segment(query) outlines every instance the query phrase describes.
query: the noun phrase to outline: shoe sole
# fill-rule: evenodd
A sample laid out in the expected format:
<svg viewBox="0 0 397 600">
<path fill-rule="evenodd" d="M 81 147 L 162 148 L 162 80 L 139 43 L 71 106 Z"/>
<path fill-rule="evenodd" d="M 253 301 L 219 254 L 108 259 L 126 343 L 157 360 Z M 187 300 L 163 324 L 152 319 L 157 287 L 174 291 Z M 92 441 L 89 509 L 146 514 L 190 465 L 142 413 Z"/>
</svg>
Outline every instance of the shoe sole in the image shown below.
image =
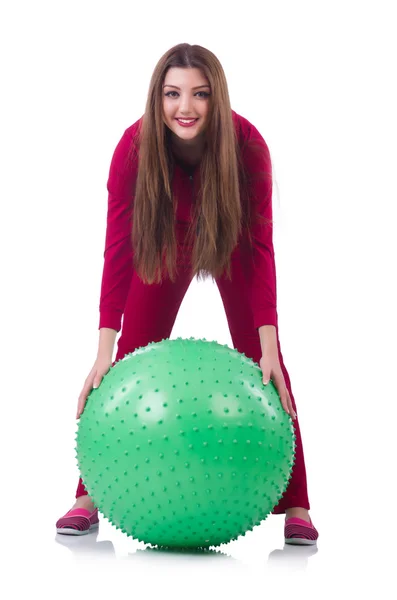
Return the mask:
<svg viewBox="0 0 397 600">
<path fill-rule="evenodd" d="M 99 525 L 99 523 L 98 523 L 91 525 L 89 529 L 88 530 L 84 530 L 82 531 L 71 528 L 56 528 L 57 533 L 62 535 L 66 535 L 77 536 L 85 535 L 92 532 L 94 530 L 98 529 Z"/>
<path fill-rule="evenodd" d="M 302 538 L 285 538 L 285 542 L 286 544 L 295 545 L 315 545 L 317 542 L 317 540 L 310 540 Z"/>
</svg>

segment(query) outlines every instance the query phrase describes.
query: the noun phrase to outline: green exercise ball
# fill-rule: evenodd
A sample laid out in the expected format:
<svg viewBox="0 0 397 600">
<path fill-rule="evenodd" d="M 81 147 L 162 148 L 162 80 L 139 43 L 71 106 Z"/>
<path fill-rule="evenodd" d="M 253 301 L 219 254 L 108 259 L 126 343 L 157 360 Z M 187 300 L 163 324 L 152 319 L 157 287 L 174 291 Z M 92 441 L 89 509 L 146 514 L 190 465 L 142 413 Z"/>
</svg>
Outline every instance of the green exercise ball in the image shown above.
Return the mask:
<svg viewBox="0 0 397 600">
<path fill-rule="evenodd" d="M 178 338 L 174 340 L 167 339 L 136 350 L 113 365 L 98 387 L 90 393 L 78 426 L 76 451 L 77 461 L 83 483 L 101 513 L 116 527 L 137 540 L 162 547 L 207 548 L 231 541 L 261 523 L 278 503 L 287 487 L 295 457 L 295 435 L 292 421 L 282 408 L 278 393 L 272 382 L 264 387 L 260 367 L 249 358 L 228 346 L 204 340 Z"/>
</svg>

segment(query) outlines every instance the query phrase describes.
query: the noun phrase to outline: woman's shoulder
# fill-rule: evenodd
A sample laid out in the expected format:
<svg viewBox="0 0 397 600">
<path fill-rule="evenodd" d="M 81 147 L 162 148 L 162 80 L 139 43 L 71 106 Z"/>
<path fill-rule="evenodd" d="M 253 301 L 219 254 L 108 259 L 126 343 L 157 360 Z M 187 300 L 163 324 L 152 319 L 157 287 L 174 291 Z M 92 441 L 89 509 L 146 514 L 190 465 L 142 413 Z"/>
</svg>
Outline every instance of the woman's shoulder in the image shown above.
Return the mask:
<svg viewBox="0 0 397 600">
<path fill-rule="evenodd" d="M 241 145 L 242 145 L 249 140 L 254 139 L 265 140 L 255 125 L 251 122 L 245 117 L 239 114 L 232 109 L 232 117 L 235 127 L 237 137 Z"/>
<path fill-rule="evenodd" d="M 113 152 L 109 171 L 108 184 L 108 190 L 122 195 L 121 190 L 129 190 L 136 177 L 139 158 L 139 134 L 142 117 L 134 123 L 126 128 L 119 139 Z"/>
<path fill-rule="evenodd" d="M 143 116 L 142 116 L 131 125 L 126 128 L 121 138 L 120 142 L 128 151 L 128 155 L 130 159 L 137 158 L 138 154 L 139 144 L 139 138 L 142 124 L 143 120 Z"/>
<path fill-rule="evenodd" d="M 138 138 L 143 120 L 143 114 L 138 120 L 133 123 L 133 124 L 126 128 L 123 135 L 127 136 L 128 137 L 136 143 L 138 143 Z"/>
<path fill-rule="evenodd" d="M 130 170 L 137 167 L 139 152 L 138 153 L 139 145 L 139 137 L 140 129 L 143 117 L 141 117 L 131 125 L 124 130 L 116 145 L 114 152 L 113 151 L 112 165 L 117 171 Z"/>
<path fill-rule="evenodd" d="M 264 138 L 255 125 L 246 118 L 232 111 L 233 120 L 235 125 L 237 137 L 242 157 L 244 162 L 250 170 L 263 170 L 263 164 L 266 163 L 266 168 L 270 168 L 270 152 L 267 144 Z"/>
</svg>

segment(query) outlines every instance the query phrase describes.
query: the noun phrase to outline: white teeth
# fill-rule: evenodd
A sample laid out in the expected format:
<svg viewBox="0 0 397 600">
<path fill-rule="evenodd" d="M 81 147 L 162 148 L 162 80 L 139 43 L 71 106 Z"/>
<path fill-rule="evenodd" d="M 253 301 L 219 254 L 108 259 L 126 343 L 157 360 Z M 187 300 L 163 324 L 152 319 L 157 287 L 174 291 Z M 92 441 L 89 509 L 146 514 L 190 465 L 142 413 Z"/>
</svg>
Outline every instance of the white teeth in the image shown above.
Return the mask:
<svg viewBox="0 0 397 600">
<path fill-rule="evenodd" d="M 196 120 L 194 119 L 187 120 L 181 119 L 179 119 L 177 120 L 183 123 L 190 123 Z"/>
</svg>

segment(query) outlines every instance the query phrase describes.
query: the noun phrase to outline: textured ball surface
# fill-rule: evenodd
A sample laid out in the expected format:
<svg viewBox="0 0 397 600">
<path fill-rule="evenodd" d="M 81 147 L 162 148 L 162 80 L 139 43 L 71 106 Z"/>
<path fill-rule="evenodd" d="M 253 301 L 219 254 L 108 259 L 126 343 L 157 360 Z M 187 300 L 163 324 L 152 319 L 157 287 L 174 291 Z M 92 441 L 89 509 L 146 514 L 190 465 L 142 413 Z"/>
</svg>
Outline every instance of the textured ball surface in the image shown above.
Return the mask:
<svg viewBox="0 0 397 600">
<path fill-rule="evenodd" d="M 142 542 L 168 547 L 203 548 L 229 542 L 262 522 L 280 500 L 287 487 L 294 463 L 295 437 L 292 421 L 282 408 L 277 391 L 272 382 L 264 387 L 259 365 L 230 347 L 203 340 L 178 338 L 150 344 L 127 355 L 110 369 L 97 389 L 91 392 L 80 420 L 77 436 L 77 460 L 84 485 L 98 508 L 113 525 Z"/>
</svg>

